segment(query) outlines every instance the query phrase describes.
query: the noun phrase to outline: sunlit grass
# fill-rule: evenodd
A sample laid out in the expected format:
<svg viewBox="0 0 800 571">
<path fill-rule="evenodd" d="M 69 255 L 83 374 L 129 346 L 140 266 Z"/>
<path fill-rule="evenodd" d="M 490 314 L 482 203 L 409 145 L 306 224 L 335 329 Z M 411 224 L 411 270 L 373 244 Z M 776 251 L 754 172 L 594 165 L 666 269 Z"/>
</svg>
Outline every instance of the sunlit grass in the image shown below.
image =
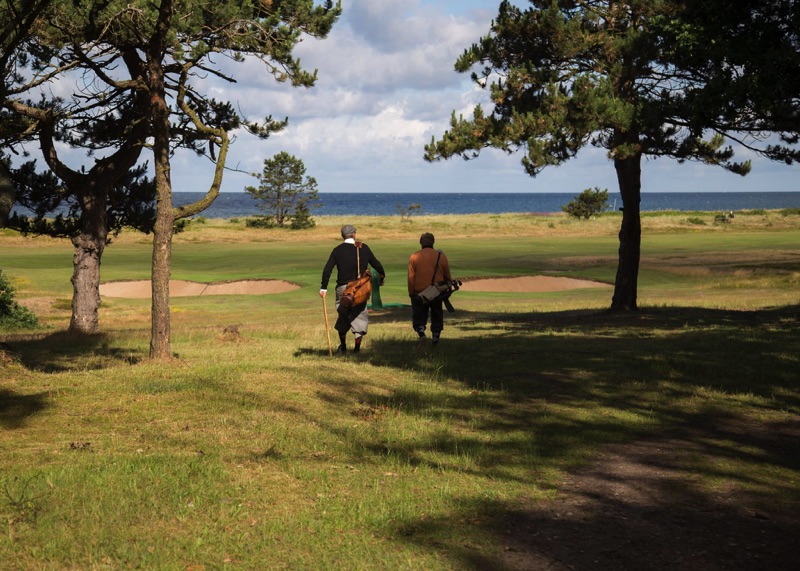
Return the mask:
<svg viewBox="0 0 800 571">
<path fill-rule="evenodd" d="M 733 225 L 687 233 L 679 215 L 646 216 L 638 315 L 608 315 L 611 290 L 502 293 L 456 292 L 440 346 L 421 350 L 412 331 L 407 306 L 373 313 L 363 354 L 329 358 L 318 288 L 322 263 L 338 240 L 339 219 L 323 219 L 312 232 L 256 231 L 223 220 L 198 224 L 176 238 L 173 278 L 206 281 L 260 277 L 292 280 L 303 288 L 286 294 L 172 299 L 172 362 L 149 362 L 149 300 L 103 299 L 99 336 L 68 337 L 71 248 L 68 243 L 2 235 L 5 271 L 16 280 L 21 303 L 36 307 L 43 329 L 2 333 L 0 353 L 0 567 L 11 560 L 15 569 L 185 568 L 229 569 L 464 569 L 463 546 L 490 560 L 502 543 L 502 532 L 490 523 L 521 503 L 555 498 L 566 474 L 597 457 L 607 446 L 678 429 L 691 430 L 728 423 L 763 431 L 796 420 L 800 407 L 798 371 L 797 219 L 770 214 L 738 217 Z M 566 275 L 614 282 L 618 215 L 578 224 L 558 216 L 503 215 L 488 217 L 355 218 L 354 222 L 388 270 L 383 302 L 406 304 L 405 267 L 421 230 L 433 228 L 457 275 Z M 758 443 L 721 430 L 697 440 L 698 451 L 679 460 L 707 494 L 734 489 L 771 501 L 799 502 L 797 454 L 769 457 Z M 103 279 L 142 279 L 149 269 L 149 239 L 125 233 L 105 251 Z"/>
</svg>

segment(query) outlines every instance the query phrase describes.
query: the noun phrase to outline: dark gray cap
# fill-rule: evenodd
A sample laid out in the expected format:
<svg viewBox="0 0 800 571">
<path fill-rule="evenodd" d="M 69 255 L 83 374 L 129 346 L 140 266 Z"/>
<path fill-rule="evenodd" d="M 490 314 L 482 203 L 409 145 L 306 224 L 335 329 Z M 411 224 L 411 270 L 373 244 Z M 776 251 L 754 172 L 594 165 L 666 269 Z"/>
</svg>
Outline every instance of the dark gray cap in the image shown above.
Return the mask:
<svg viewBox="0 0 800 571">
<path fill-rule="evenodd" d="M 426 247 L 433 247 L 435 240 L 433 233 L 426 232 L 421 235 L 419 241 L 421 246 Z"/>
<path fill-rule="evenodd" d="M 348 224 L 341 227 L 341 234 L 343 238 L 352 237 L 356 232 L 356 228 L 353 226 Z"/>
</svg>

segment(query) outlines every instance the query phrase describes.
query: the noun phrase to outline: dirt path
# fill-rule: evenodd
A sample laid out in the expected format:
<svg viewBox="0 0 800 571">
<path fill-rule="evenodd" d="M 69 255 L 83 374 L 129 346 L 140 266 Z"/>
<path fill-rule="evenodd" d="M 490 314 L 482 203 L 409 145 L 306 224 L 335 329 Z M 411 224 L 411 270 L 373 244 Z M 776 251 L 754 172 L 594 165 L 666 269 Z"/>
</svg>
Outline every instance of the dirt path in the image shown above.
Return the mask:
<svg viewBox="0 0 800 571">
<path fill-rule="evenodd" d="M 751 446 L 759 456 L 796 464 L 800 438 L 798 423 L 776 427 L 732 425 L 712 430 L 692 430 L 683 434 L 613 446 L 592 465 L 569 478 L 555 500 L 516 511 L 505 521 L 505 550 L 499 568 L 519 570 L 677 570 L 686 571 L 743 570 L 786 571 L 800 569 L 800 507 L 794 501 L 775 503 L 774 496 L 786 498 L 786 494 L 754 493 L 760 483 L 726 478 L 723 461 L 726 455 L 737 453 L 717 447 L 721 439 L 731 439 Z M 698 465 L 721 480 L 715 490 L 699 489 Z M 796 489 L 798 482 L 786 482 L 786 487 Z"/>
</svg>

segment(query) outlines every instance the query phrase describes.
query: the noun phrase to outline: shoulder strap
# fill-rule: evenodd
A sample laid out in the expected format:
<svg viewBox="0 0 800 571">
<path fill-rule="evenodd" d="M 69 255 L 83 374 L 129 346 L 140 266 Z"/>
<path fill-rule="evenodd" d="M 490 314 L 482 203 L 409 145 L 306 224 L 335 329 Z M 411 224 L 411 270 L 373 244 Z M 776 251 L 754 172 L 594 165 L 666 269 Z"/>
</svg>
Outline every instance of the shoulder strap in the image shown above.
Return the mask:
<svg viewBox="0 0 800 571">
<path fill-rule="evenodd" d="M 364 243 L 359 241 L 354 242 L 356 250 L 357 258 L 356 279 L 361 278 L 362 274 L 360 270 L 360 251 Z M 365 274 L 367 271 L 365 269 Z"/>
<path fill-rule="evenodd" d="M 443 251 L 439 250 L 434 268 L 433 274 L 432 276 L 431 285 L 434 285 L 436 274 L 438 270 L 439 260 Z"/>
</svg>

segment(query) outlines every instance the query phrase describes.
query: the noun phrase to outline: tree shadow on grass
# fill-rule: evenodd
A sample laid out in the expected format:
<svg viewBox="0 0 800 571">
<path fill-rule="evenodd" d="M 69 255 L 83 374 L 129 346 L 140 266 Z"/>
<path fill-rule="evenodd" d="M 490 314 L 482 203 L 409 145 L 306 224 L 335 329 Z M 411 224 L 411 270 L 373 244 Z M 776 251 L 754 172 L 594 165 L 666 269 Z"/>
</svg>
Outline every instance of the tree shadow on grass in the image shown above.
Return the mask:
<svg viewBox="0 0 800 571">
<path fill-rule="evenodd" d="M 7 389 L 0 389 L 0 425 L 6 429 L 16 429 L 24 427 L 27 419 L 43 411 L 49 406 L 48 399 L 48 395 L 46 392 L 27 395 L 21 395 Z"/>
<path fill-rule="evenodd" d="M 432 550 L 444 550 L 465 569 L 639 569 L 645 566 L 660 569 L 788 569 L 797 559 L 792 547 L 800 537 L 800 396 L 797 330 L 800 323 L 800 306 L 756 311 L 734 311 L 693 308 L 656 308 L 630 314 L 582 311 L 518 314 L 462 312 L 445 324 L 459 336 L 444 336 L 438 347 L 420 350 L 410 334 L 408 343 L 374 339 L 362 357 L 381 369 L 412 370 L 443 386 L 440 393 L 404 384 L 390 397 L 377 395 L 368 403 L 374 410 L 391 409 L 425 418 L 447 418 L 457 429 L 425 439 L 375 441 L 366 445 L 374 453 L 394 456 L 408 463 L 531 486 L 531 501 L 510 503 L 476 498 L 467 499 L 443 520 L 418 519 L 398 525 L 397 535 Z M 565 483 L 540 475 L 553 467 L 571 475 Z M 556 500 L 541 499 L 549 486 L 557 492 Z M 746 414 L 736 412 L 735 402 L 741 401 Z M 471 389 L 446 392 L 453 385 Z"/>
<path fill-rule="evenodd" d="M 19 366 L 47 374 L 76 370 L 98 370 L 123 361 L 133 364 L 141 358 L 132 351 L 109 347 L 105 335 L 74 335 L 64 332 L 59 332 L 43 336 L 21 336 L 15 339 L 6 339 L 3 343 L 0 352 L 10 367 Z M 50 406 L 47 392 L 25 395 L 20 395 L 9 389 L 0 389 L 0 425 L 8 429 L 22 428 L 27 420 Z"/>
<path fill-rule="evenodd" d="M 800 366 L 800 342 L 796 334 L 800 321 L 800 305 L 757 311 L 737 311 L 696 308 L 657 308 L 624 314 L 583 310 L 562 312 L 522 313 L 457 312 L 457 318 L 445 322 L 446 327 L 439 346 L 420 351 L 409 327 L 409 342 L 405 344 L 387 340 L 372 341 L 368 352 L 363 357 L 375 365 L 407 369 L 430 370 L 477 388 L 489 387 L 539 396 L 557 396 L 563 382 L 571 384 L 576 371 L 583 371 L 582 379 L 603 381 L 616 388 L 632 382 L 645 384 L 654 379 L 664 379 L 665 373 L 680 388 L 691 390 L 701 387 L 723 390 L 741 390 L 772 398 L 780 398 L 788 409 L 800 410 L 798 394 L 776 394 L 776 388 L 797 389 L 797 370 Z M 448 338 L 448 329 L 468 333 L 457 338 Z"/>
<path fill-rule="evenodd" d="M 752 448 L 758 446 L 777 454 L 798 454 L 796 426 L 785 432 L 773 424 L 757 427 L 723 423 L 715 428 L 681 431 L 608 447 L 596 461 L 566 477 L 555 498 L 546 500 L 518 499 L 513 504 L 494 500 L 473 499 L 461 504 L 459 518 L 415 520 L 398 526 L 397 536 L 419 546 L 446 551 L 459 568 L 481 570 L 588 569 L 724 570 L 795 569 L 797 561 L 797 541 L 800 536 L 797 493 L 791 482 L 785 482 L 783 493 L 788 493 L 791 501 L 773 502 L 760 494 L 724 486 L 711 490 L 703 488 L 694 457 L 702 456 L 707 464 L 721 465 L 731 457 L 731 451 L 721 449 L 714 441 L 735 441 Z M 762 459 L 765 469 L 775 459 Z M 464 534 L 471 538 L 467 544 L 463 541 Z"/>
<path fill-rule="evenodd" d="M 461 312 L 447 327 L 468 334 L 443 338 L 438 347 L 421 349 L 410 331 L 408 342 L 377 338 L 366 342 L 363 353 L 344 357 L 370 363 L 383 371 L 413 371 L 433 381 L 454 382 L 471 390 L 443 395 L 402 385 L 389 396 L 368 389 L 368 384 L 354 379 L 330 384 L 331 392 L 318 395 L 336 404 L 355 401 L 378 410 L 391 409 L 418 416 L 446 416 L 460 422 L 478 422 L 480 430 L 502 434 L 521 430 L 537 436 L 529 445 L 539 457 L 559 458 L 566 443 L 593 448 L 596 444 L 629 439 L 637 430 L 645 435 L 655 427 L 703 424 L 705 416 L 721 414 L 714 409 L 714 395 L 740 394 L 755 398 L 748 406 L 757 410 L 761 398 L 765 411 L 799 411 L 800 403 L 797 380 L 798 358 L 797 326 L 800 321 L 800 306 L 789 306 L 771 310 L 736 311 L 690 308 L 653 309 L 631 314 L 585 311 L 515 314 Z M 431 451 L 452 446 L 467 454 L 484 447 L 477 436 L 442 436 L 437 442 L 381 445 L 379 452 L 399 453 L 412 464 L 419 464 L 427 446 Z M 486 461 L 486 466 L 503 466 L 502 458 L 512 458 L 519 443 L 511 441 L 509 451 L 495 444 Z M 700 411 L 684 405 L 692 400 L 707 402 Z M 582 413 L 589 410 L 602 411 L 593 416 Z M 401 319 L 400 315 L 388 315 L 386 319 Z"/>
<path fill-rule="evenodd" d="M 365 378 L 332 379 L 318 397 L 336 406 L 350 405 L 364 418 L 381 418 L 388 411 L 424 418 L 443 418 L 470 429 L 441 433 L 422 439 L 365 442 L 363 448 L 375 454 L 396 456 L 411 465 L 464 471 L 478 476 L 548 486 L 546 481 L 531 475 L 530 462 L 567 470 L 592 457 L 598 446 L 635 439 L 666 427 L 703 425 L 709 418 L 718 420 L 730 413 L 730 395 L 742 395 L 751 413 L 762 407 L 765 413 L 800 410 L 797 381 L 798 357 L 796 337 L 798 306 L 770 310 L 739 312 L 686 308 L 658 309 L 623 315 L 588 311 L 518 314 L 463 313 L 447 327 L 461 331 L 460 336 L 444 337 L 438 347 L 421 349 L 410 333 L 408 342 L 379 338 L 368 340 L 362 353 L 344 358 L 367 362 L 383 373 L 410 371 L 444 387 L 441 392 L 403 382 L 388 396 Z M 793 471 L 800 469 L 800 457 L 789 456 L 771 460 Z M 488 447 L 482 435 L 493 435 Z"/>
<path fill-rule="evenodd" d="M 139 350 L 111 347 L 105 334 L 86 335 L 78 335 L 65 332 L 57 332 L 44 336 L 28 336 L 6 341 L 4 345 L 22 365 L 29 369 L 45 373 L 56 373 L 77 370 L 97 370 L 123 362 L 136 365 L 144 356 Z"/>
</svg>

